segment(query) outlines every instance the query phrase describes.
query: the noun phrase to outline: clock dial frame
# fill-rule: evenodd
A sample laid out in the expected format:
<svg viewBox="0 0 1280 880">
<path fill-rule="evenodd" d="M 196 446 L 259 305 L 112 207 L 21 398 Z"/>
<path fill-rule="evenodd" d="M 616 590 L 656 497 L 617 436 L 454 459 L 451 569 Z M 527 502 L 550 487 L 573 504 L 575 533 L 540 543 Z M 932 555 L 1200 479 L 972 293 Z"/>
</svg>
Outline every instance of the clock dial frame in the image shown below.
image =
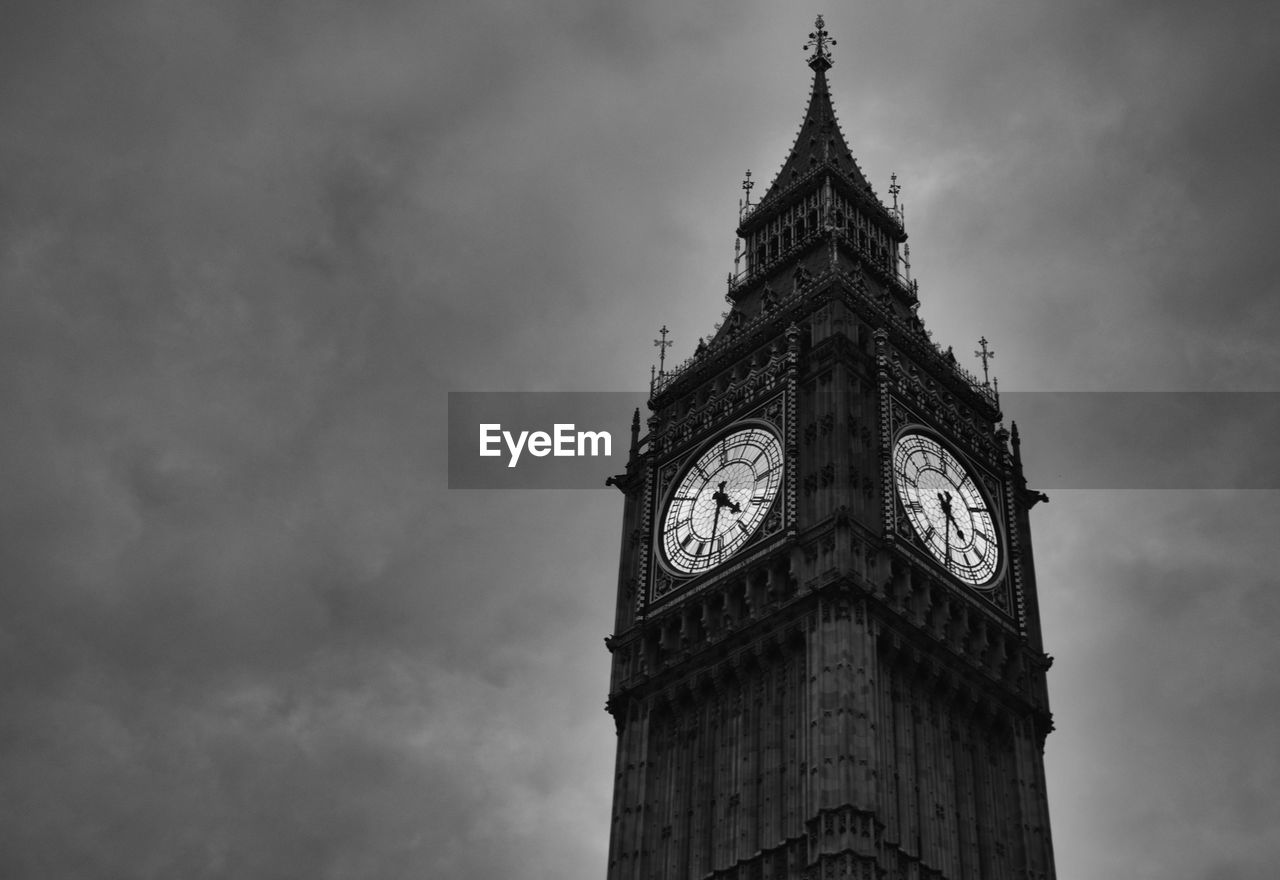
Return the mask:
<svg viewBox="0 0 1280 880">
<path fill-rule="evenodd" d="M 660 527 L 660 560 L 669 571 L 684 576 L 697 576 L 720 565 L 745 546 L 761 526 L 781 491 L 784 458 L 782 441 L 774 429 L 763 424 L 742 423 L 705 446 L 683 472 L 665 501 Z"/>
<path fill-rule="evenodd" d="M 893 478 L 898 501 L 924 549 L 956 579 L 974 588 L 986 588 L 994 585 L 1003 564 L 1004 548 L 994 509 L 973 471 L 932 434 L 909 429 L 899 435 L 893 446 Z"/>
</svg>

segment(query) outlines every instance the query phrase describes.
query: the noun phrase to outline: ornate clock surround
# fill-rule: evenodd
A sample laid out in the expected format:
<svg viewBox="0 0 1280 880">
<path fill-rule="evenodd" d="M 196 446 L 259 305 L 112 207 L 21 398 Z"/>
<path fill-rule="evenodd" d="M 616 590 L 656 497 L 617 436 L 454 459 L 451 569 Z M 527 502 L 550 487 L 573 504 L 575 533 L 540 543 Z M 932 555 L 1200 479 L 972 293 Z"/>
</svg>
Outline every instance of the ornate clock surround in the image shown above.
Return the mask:
<svg viewBox="0 0 1280 880">
<path fill-rule="evenodd" d="M 765 399 L 750 402 L 726 421 L 714 421 L 682 443 L 679 448 L 653 468 L 647 490 L 649 515 L 645 527 L 648 533 L 650 553 L 646 554 L 644 579 L 645 587 L 640 593 L 644 606 L 655 606 L 695 592 L 703 585 L 740 570 L 785 537 L 794 518 L 795 500 L 795 443 L 793 419 L 789 417 L 792 398 L 785 387 Z M 776 433 L 782 445 L 782 474 L 781 485 L 761 525 L 744 544 L 725 561 L 704 572 L 683 575 L 659 563 L 663 523 L 667 502 L 688 467 L 721 436 L 738 428 L 760 425 Z"/>
<path fill-rule="evenodd" d="M 885 452 L 882 478 L 887 540 L 896 544 L 960 593 L 1011 619 L 1017 619 L 1019 607 L 1017 529 L 1011 502 L 1013 490 L 1011 471 L 1001 449 L 983 444 L 965 444 L 966 431 L 956 429 L 957 422 L 966 421 L 958 405 L 925 407 L 912 406 L 891 389 L 881 386 L 884 416 L 881 437 Z M 912 524 L 896 489 L 892 450 L 898 437 L 913 432 L 931 437 L 956 457 L 973 476 L 986 500 L 999 535 L 1001 559 L 994 577 L 979 588 L 952 575 L 928 550 Z M 946 431 L 938 423 L 938 414 L 950 415 Z M 924 414 L 931 411 L 933 417 Z"/>
</svg>

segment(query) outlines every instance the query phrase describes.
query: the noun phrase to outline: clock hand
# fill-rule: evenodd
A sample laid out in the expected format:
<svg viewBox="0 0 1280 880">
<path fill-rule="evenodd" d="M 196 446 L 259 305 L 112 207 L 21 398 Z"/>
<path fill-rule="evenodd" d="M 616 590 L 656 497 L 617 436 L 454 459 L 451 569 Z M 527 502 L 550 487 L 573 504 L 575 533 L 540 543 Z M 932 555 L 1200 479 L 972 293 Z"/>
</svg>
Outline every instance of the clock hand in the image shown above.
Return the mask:
<svg viewBox="0 0 1280 880">
<path fill-rule="evenodd" d="M 717 504 L 717 512 L 720 507 L 728 507 L 732 513 L 740 513 L 741 509 L 740 505 L 730 499 L 724 489 L 728 481 L 721 481 L 719 484 L 719 491 L 713 493 L 713 498 Z"/>
<path fill-rule="evenodd" d="M 957 535 L 961 542 L 965 540 L 964 533 L 955 521 L 951 509 L 951 503 L 952 497 L 949 491 L 937 493 L 937 496 L 948 522 L 949 526 L 954 525 L 956 529 Z"/>
</svg>

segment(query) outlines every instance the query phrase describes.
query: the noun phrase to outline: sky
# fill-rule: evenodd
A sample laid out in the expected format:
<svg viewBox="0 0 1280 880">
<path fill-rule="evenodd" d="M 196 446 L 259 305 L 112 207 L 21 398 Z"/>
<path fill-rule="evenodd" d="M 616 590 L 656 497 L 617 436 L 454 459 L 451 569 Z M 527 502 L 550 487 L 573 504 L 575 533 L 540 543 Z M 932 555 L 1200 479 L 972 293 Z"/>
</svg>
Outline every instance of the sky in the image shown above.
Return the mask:
<svg viewBox="0 0 1280 880">
<path fill-rule="evenodd" d="M 1002 392 L 1280 392 L 1276 155 L 1280 155 L 1280 7 L 1268 2 L 865 2 L 803 11 L 763 2 L 213 2 L 9 0 L 0 32 L 0 846 L 0 875 L 12 878 L 599 878 L 605 874 L 615 730 L 604 711 L 622 506 L 617 490 L 468 491 L 447 489 L 445 408 L 448 391 L 642 391 L 665 324 L 681 360 L 720 318 L 744 171 L 771 180 L 800 124 L 811 78 L 802 47 L 818 11 L 837 42 L 829 82 L 846 139 L 881 197 L 898 174 L 926 326 L 964 360 L 985 335 Z M 1121 485 L 1088 485 L 1053 463 L 1070 442 L 1031 411 L 1020 422 L 1029 481 L 1052 498 L 1031 514 L 1056 729 L 1046 744 L 1048 787 L 1059 878 L 1262 880 L 1280 859 L 1280 601 L 1274 395 L 1259 393 L 1206 453 L 1204 429 L 1151 442 L 1127 420 L 1084 425 L 1139 474 Z M 1235 464 L 1220 486 L 1197 478 L 1214 458 Z M 1157 454 L 1167 465 L 1157 480 L 1140 476 Z"/>
</svg>

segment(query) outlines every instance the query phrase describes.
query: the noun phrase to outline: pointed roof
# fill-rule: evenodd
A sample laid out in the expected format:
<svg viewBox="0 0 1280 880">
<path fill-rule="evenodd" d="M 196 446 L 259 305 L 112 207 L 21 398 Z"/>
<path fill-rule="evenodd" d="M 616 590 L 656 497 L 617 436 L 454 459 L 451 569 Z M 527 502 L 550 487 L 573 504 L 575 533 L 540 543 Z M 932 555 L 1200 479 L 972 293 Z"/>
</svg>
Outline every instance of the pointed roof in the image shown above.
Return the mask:
<svg viewBox="0 0 1280 880">
<path fill-rule="evenodd" d="M 814 72 L 809 102 L 794 144 L 766 193 L 754 207 L 767 205 L 819 167 L 825 166 L 838 172 L 855 188 L 864 191 L 868 197 L 878 204 L 878 200 L 857 163 L 840 128 L 831 99 L 826 73 L 833 63 L 829 47 L 836 43 L 825 31 L 822 17 L 818 16 L 815 30 L 804 48 L 814 50 L 807 62 Z"/>
<path fill-rule="evenodd" d="M 793 146 L 779 172 L 762 201 L 766 201 L 820 164 L 829 163 L 844 173 L 857 185 L 869 190 L 869 186 L 856 162 L 840 128 L 831 100 L 824 69 L 816 66 L 812 89 L 805 115 Z"/>
</svg>

